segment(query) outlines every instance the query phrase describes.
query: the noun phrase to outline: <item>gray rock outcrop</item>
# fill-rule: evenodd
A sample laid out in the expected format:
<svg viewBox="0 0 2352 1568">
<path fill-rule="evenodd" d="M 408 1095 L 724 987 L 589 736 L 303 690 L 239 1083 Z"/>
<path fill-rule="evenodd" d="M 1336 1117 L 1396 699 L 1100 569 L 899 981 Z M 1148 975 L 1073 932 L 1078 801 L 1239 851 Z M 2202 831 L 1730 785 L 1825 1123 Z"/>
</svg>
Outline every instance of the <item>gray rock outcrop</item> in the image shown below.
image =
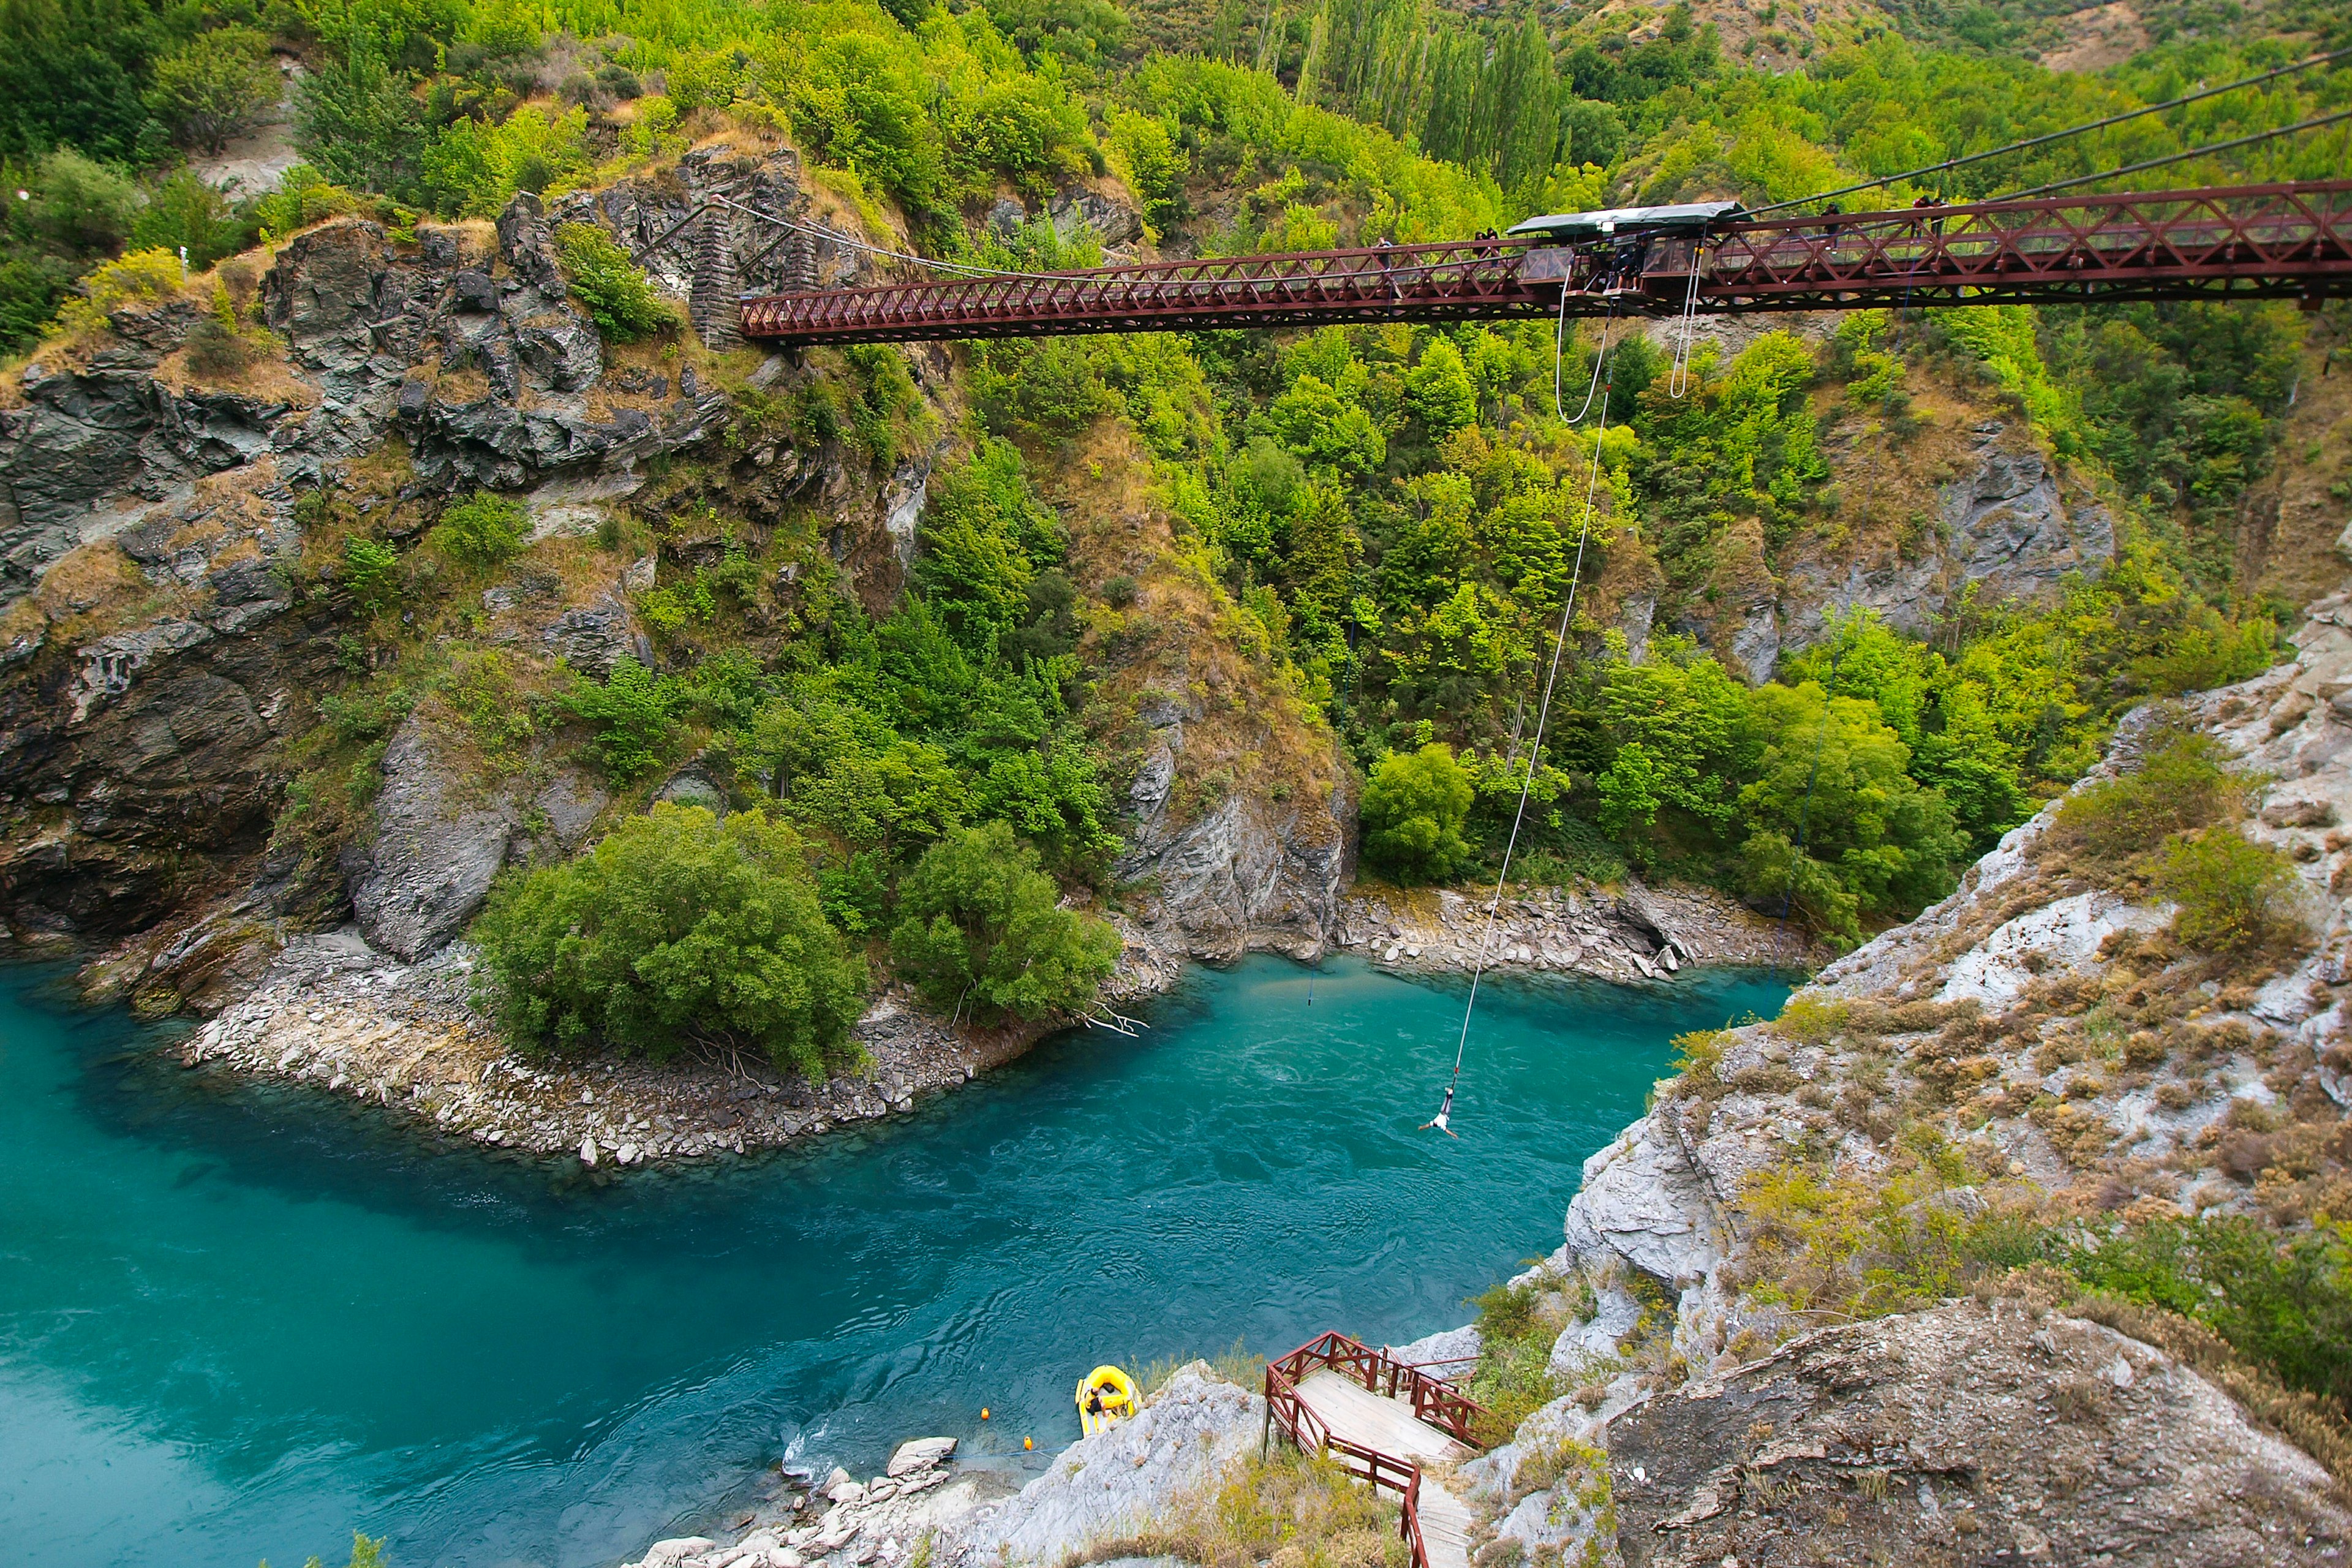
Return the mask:
<svg viewBox="0 0 2352 1568">
<path fill-rule="evenodd" d="M 1128 792 L 1127 850 L 1114 869 L 1122 880 L 1153 879 L 1158 892 L 1152 912 L 1155 939 L 1191 956 L 1223 960 L 1255 949 L 1274 948 L 1305 956 L 1318 952 L 1337 936 L 1339 892 L 1352 869 L 1352 803 L 1340 782 L 1318 803 L 1297 796 L 1285 802 L 1235 790 L 1186 822 L 1177 820 L 1175 783 L 1188 721 L 1199 717 L 1190 701 L 1162 692 L 1145 697 L 1139 715 L 1149 736 L 1146 752 Z"/>
<path fill-rule="evenodd" d="M 1134 1418 L 1067 1447 L 1049 1470 L 1004 1504 L 976 1515 L 952 1550 L 952 1560 L 962 1564 L 1055 1563 L 1086 1548 L 1135 1533 L 1166 1512 L 1183 1496 L 1212 1485 L 1257 1444 L 1265 1410 L 1263 1396 L 1216 1377 L 1202 1362 L 1178 1370 Z"/>
<path fill-rule="evenodd" d="M 2183 1565 L 2342 1563 L 2352 1542 L 2352 1518 L 2331 1498 L 2332 1478 L 2302 1452 L 2250 1426 L 2228 1396 L 2162 1352 L 2097 1324 L 2000 1301 L 1970 1302 L 1812 1333 L 1760 1362 L 1646 1399 L 1612 1419 L 1606 1429 L 1621 1554 L 1628 1568 L 1714 1568 L 1721 1563 L 1999 1561 Z"/>
<path fill-rule="evenodd" d="M 397 729 L 385 752 L 372 836 L 347 849 L 343 860 L 356 917 L 370 943 L 411 963 L 445 946 L 481 908 L 498 871 L 505 866 L 515 826 L 515 810 L 504 795 L 482 795 L 478 784 L 439 755 L 425 722 L 413 715 Z"/>
<path fill-rule="evenodd" d="M 1937 537 L 1910 559 L 1800 563 L 1787 571 L 1769 638 L 1759 613 L 1742 626 L 1733 650 L 1755 679 L 1761 658 L 1801 651 L 1827 636 L 1827 616 L 1858 606 L 1874 611 L 1887 625 L 1908 635 L 1927 637 L 1967 592 L 1986 609 L 2010 603 L 2050 605 L 2072 573 L 2095 574 L 2114 559 L 2114 521 L 2104 504 L 2084 493 L 2068 494 L 2040 450 L 1994 424 L 1980 427 L 1963 471 L 1937 489 Z"/>
</svg>

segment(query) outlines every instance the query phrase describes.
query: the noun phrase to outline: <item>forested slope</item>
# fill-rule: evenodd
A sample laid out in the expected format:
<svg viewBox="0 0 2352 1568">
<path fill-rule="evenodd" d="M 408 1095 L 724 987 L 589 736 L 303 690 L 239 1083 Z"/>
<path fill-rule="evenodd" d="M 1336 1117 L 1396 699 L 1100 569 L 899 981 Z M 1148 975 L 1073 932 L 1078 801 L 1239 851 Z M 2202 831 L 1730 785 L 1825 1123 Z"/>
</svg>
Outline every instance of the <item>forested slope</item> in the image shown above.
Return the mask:
<svg viewBox="0 0 2352 1568">
<path fill-rule="evenodd" d="M 2064 43 L 2031 8 L 1822 10 L 1789 37 L 1685 7 L 1458 17 L 1415 5 L 1121 10 L 1103 0 L 983 5 L 205 4 L 8 0 L 0 12 L 0 154 L 8 160 L 0 333 L 18 354 L 0 394 L 8 922 L 16 941 L 124 937 L 172 918 L 148 990 L 164 1006 L 261 962 L 284 931 L 357 913 L 378 941 L 425 952 L 460 930 L 497 881 L 489 940 L 543 1001 L 559 981 L 523 928 L 572 856 L 656 796 L 783 821 L 791 845 L 709 871 L 809 883 L 823 925 L 795 936 L 995 1015 L 1079 1005 L 1105 968 L 1097 927 L 1033 919 L 1039 896 L 1148 914 L 1172 902 L 1192 952 L 1322 942 L 1359 828 L 1368 869 L 1406 882 L 1490 875 L 1523 783 L 1531 784 L 1527 879 L 1677 877 L 1716 885 L 1847 945 L 1944 894 L 1960 868 L 2093 763 L 2124 710 L 2264 668 L 2341 522 L 2347 433 L 2312 412 L 2343 310 L 2223 304 L 1882 312 L 1706 326 L 1677 385 L 1675 328 L 1508 326 L 1172 335 L 766 356 L 703 344 L 685 322 L 699 203 L 730 191 L 749 208 L 719 242 L 746 288 L 896 277 L 908 265 L 834 239 L 785 242 L 761 213 L 969 264 L 1017 267 L 1471 235 L 1539 211 L 1723 195 L 1770 203 L 1963 154 L 2295 58 L 2336 40 L 2325 8 L 2144 12 L 2146 46 L 2098 74 L 2053 72 L 2030 57 Z M 1990 195 L 2304 118 L 2340 103 L 2352 75 L 2317 70 L 1868 198 Z M 2171 183 L 2340 174 L 2343 135 L 2305 136 L 2140 177 Z M 1542 755 L 1531 763 L 1532 690 L 1573 577 L 1574 647 Z M 669 1034 L 514 994 L 513 1026 L 573 1041 Z M 205 174 L 282 133 L 303 160 L 269 191 L 220 190 Z M 1007 942 L 1062 976 L 1038 994 L 987 978 Z M 943 883 L 908 907 L 905 881 L 936 847 Z"/>
</svg>

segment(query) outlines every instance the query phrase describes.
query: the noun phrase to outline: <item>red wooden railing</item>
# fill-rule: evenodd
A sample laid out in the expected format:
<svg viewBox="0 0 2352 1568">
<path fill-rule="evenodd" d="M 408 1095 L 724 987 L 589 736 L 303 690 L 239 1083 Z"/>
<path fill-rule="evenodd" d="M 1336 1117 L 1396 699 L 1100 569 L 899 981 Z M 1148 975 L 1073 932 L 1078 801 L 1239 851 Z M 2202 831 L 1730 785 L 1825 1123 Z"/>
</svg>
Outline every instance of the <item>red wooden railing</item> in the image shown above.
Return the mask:
<svg viewBox="0 0 2352 1568">
<path fill-rule="evenodd" d="M 1630 235 L 1566 244 L 1528 237 L 1151 263 L 1050 276 L 1005 275 L 746 299 L 741 329 L 751 339 L 807 344 L 1316 324 L 1327 321 L 1443 321 L 1572 314 L 1769 311 L 1916 304 L 2036 303 L 2221 295 L 2314 300 L 2352 292 L 2352 179 L 2154 193 L 2082 195 L 1865 213 L 1731 221 L 1698 238 Z"/>
<path fill-rule="evenodd" d="M 1412 1548 L 1414 1568 L 1430 1568 L 1419 1519 L 1420 1465 L 1417 1460 L 1396 1458 L 1338 1436 L 1300 1395 L 1297 1384 L 1316 1370 L 1328 1368 L 1361 1384 L 1367 1390 L 1409 1400 L 1416 1417 L 1468 1445 L 1472 1421 L 1484 1408 L 1444 1381 L 1339 1333 L 1328 1331 L 1266 1366 L 1265 1390 L 1268 1430 L 1278 1427 L 1301 1449 L 1324 1455 L 1372 1486 L 1398 1491 L 1404 1500 L 1399 1531 Z"/>
</svg>

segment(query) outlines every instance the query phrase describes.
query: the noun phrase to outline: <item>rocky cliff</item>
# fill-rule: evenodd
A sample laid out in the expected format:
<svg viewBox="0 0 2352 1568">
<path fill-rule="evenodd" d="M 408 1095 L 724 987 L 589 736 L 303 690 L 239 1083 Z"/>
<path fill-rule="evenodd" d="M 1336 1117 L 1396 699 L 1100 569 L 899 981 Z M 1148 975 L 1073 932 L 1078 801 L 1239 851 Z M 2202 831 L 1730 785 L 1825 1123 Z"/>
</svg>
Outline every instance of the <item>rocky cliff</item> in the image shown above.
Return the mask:
<svg viewBox="0 0 2352 1568">
<path fill-rule="evenodd" d="M 772 356 L 680 337 L 626 346 L 604 342 L 561 275 L 554 235 L 564 223 L 598 225 L 692 310 L 732 290 L 856 283 L 874 277 L 875 256 L 848 240 L 864 220 L 803 177 L 790 146 L 736 138 L 550 209 L 520 195 L 496 221 L 391 230 L 363 216 L 334 219 L 41 353 L 0 392 L 0 938 L 12 951 L 102 949 L 90 982 L 152 1012 L 249 1007 L 206 1036 L 199 1056 L 277 1071 L 276 1021 L 322 963 L 376 977 L 372 1008 L 294 1054 L 355 1093 L 453 1027 L 485 1036 L 438 973 L 500 870 L 571 855 L 649 797 L 749 805 L 762 788 L 715 758 L 620 791 L 563 736 L 486 742 L 481 715 L 544 696 L 570 670 L 605 679 L 623 660 L 685 666 L 710 652 L 690 637 L 657 648 L 639 607 L 650 594 L 687 591 L 744 544 L 725 514 L 793 542 L 745 635 L 756 649 L 790 639 L 795 583 L 829 573 L 882 614 L 905 586 L 931 471 L 949 444 L 929 435 L 882 460 L 793 412 L 845 374 L 829 356 Z M 1120 876 L 1139 888 L 1119 994 L 1163 982 L 1181 958 L 1328 946 L 1353 836 L 1348 768 L 1163 508 L 1136 483 L 1149 458 L 1109 427 L 1041 471 L 1074 542 L 1066 570 L 1089 592 L 1121 575 L 1138 584 L 1124 610 L 1086 631 L 1108 679 L 1089 721 L 1102 747 L 1127 759 Z M 399 551 L 411 581 L 401 637 L 457 642 L 490 683 L 469 714 L 452 705 L 443 679 L 367 683 L 398 650 L 373 640 L 345 557 L 356 539 Z M 452 498 L 477 491 L 512 497 L 529 526 L 523 552 L 460 591 L 422 542 Z M 528 1148 L 574 1147 L 598 1132 L 573 1117 L 530 1119 L 473 1099 L 441 1123 Z M 1118 187 L 1097 180 L 1039 204 L 1045 217 L 1132 241 L 1141 231 Z M 216 287 L 245 322 L 243 367 L 196 372 L 189 339 Z M 906 354 L 924 431 L 955 427 L 957 368 L 942 350 Z M 897 1073 L 887 1051 L 860 1100 L 887 1106 L 941 1072 Z M 1005 1043 L 972 1037 L 940 1059 L 994 1060 Z M 727 1082 L 701 1142 L 731 1145 Z M 682 1151 L 693 1141 L 656 1135 L 648 1113 L 636 1149 Z M 348 789 L 314 771 L 325 754 L 350 756 Z M 361 713 L 388 685 L 405 706 Z"/>
</svg>

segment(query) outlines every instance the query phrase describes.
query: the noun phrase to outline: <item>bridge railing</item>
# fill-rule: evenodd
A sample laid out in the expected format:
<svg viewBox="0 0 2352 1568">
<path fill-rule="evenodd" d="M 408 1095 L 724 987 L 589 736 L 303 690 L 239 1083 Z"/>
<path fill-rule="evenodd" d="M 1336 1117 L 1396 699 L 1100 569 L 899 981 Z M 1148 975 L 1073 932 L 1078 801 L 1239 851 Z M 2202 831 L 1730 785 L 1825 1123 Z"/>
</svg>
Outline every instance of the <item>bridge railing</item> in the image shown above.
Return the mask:
<svg viewBox="0 0 2352 1568">
<path fill-rule="evenodd" d="M 1412 1549 L 1414 1568 L 1430 1568 L 1419 1519 L 1420 1465 L 1417 1461 L 1388 1455 L 1336 1436 L 1300 1394 L 1298 1384 L 1317 1371 L 1328 1369 L 1375 1393 L 1409 1400 L 1418 1418 L 1469 1444 L 1471 1421 L 1484 1408 L 1443 1380 L 1341 1333 L 1326 1332 L 1285 1356 L 1267 1363 L 1264 1384 L 1269 1429 L 1278 1427 L 1303 1451 L 1319 1453 L 1372 1486 L 1398 1491 L 1405 1501 L 1399 1531 Z"/>
<path fill-rule="evenodd" d="M 1826 214 L 1738 222 L 1703 237 L 1635 235 L 1572 244 L 1527 237 L 1149 263 L 1051 275 L 1001 275 L 772 296 L 742 301 L 746 336 L 808 344 L 1399 320 L 1447 321 L 1566 314 L 1858 308 L 1914 297 L 1937 303 L 2167 298 L 2222 289 L 2273 297 L 2352 293 L 2352 180 L 2167 192 L 2080 195 L 1846 215 Z"/>
</svg>

